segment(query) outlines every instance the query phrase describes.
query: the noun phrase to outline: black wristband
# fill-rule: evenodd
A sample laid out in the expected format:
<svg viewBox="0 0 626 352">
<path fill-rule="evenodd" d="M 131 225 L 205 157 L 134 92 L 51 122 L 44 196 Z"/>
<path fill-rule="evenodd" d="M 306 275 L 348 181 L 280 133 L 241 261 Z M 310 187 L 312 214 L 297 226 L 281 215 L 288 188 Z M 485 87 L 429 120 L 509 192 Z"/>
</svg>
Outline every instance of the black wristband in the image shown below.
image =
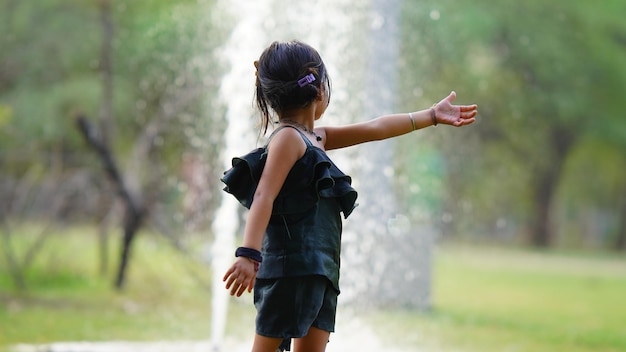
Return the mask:
<svg viewBox="0 0 626 352">
<path fill-rule="evenodd" d="M 262 262 L 262 259 L 261 252 L 255 249 L 246 247 L 238 247 L 236 250 L 235 255 L 236 257 L 240 257 L 240 256 L 248 258 L 260 263 Z"/>
</svg>

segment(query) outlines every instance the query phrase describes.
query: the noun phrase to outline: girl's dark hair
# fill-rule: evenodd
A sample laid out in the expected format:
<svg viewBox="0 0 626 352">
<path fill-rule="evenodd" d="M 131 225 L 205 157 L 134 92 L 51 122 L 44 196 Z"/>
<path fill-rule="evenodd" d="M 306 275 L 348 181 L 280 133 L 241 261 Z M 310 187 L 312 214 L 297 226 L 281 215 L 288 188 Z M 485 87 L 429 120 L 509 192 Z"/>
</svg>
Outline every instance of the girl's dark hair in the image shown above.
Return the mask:
<svg viewBox="0 0 626 352">
<path fill-rule="evenodd" d="M 281 114 L 285 111 L 296 108 L 307 108 L 318 96 L 323 83 L 330 96 L 330 80 L 325 66 L 319 54 L 313 47 L 298 41 L 290 41 L 288 42 L 274 42 L 264 50 L 258 61 L 257 68 L 256 91 L 256 102 L 261 114 L 261 121 L 263 133 L 267 132 L 267 128 L 273 121 L 268 106 L 277 113 Z M 315 79 L 311 83 L 301 82 L 305 84 L 300 87 L 299 80 L 312 73 Z"/>
</svg>

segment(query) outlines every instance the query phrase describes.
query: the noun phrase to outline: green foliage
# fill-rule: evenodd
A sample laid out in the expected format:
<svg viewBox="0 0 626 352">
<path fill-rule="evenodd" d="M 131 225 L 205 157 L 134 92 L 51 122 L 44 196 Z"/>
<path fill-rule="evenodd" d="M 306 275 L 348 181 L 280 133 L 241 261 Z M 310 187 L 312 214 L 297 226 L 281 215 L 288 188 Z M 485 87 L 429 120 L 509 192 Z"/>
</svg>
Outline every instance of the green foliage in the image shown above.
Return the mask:
<svg viewBox="0 0 626 352">
<path fill-rule="evenodd" d="M 626 138 L 626 124 L 622 118 L 624 106 L 621 94 L 626 88 L 625 49 L 626 26 L 618 14 L 626 10 L 624 1 L 593 3 L 586 1 L 476 1 L 450 1 L 405 1 L 404 21 L 403 72 L 402 104 L 408 109 L 431 104 L 453 89 L 457 91 L 460 103 L 479 103 L 479 116 L 476 125 L 460 130 L 440 130 L 424 140 L 425 145 L 435 144 L 443 154 L 446 165 L 445 208 L 456 215 L 457 232 L 481 234 L 503 231 L 516 235 L 524 233 L 537 207 L 537 194 L 541 194 L 542 180 L 553 178 L 557 184 L 578 179 L 577 184 L 563 185 L 556 197 L 568 197 L 563 193 L 588 184 L 571 175 L 594 160 L 606 158 L 605 166 L 615 153 L 623 154 Z M 582 212 L 604 202 L 602 195 L 615 188 L 613 181 L 604 182 L 601 178 L 594 181 L 594 188 L 602 188 L 602 192 L 589 192 L 577 198 L 577 211 Z M 625 183 L 626 171 L 622 167 L 615 175 Z M 580 148 L 589 148 L 583 158 L 573 156 Z M 621 192 L 613 193 L 611 203 L 617 204 Z M 471 204 L 472 211 L 464 212 L 462 204 Z M 498 229 L 497 223 L 514 225 Z M 554 228 L 561 228 L 566 223 L 558 222 Z M 557 198 L 554 207 L 564 204 Z M 619 215 L 619 206 L 612 212 Z"/>
<path fill-rule="evenodd" d="M 215 0 L 183 1 L 150 0 L 125 2 L 109 1 L 113 33 L 112 54 L 112 95 L 113 135 L 110 139 L 115 157 L 126 176 L 137 181 L 136 193 L 149 188 L 152 197 L 174 194 L 182 181 L 178 180 L 183 161 L 181 155 L 194 154 L 205 165 L 217 164 L 217 150 L 222 141 L 223 109 L 216 93 L 223 69 L 215 53 L 230 25 L 225 17 L 216 22 L 212 12 Z M 36 164 L 47 165 L 58 162 L 58 170 L 85 171 L 98 161 L 76 129 L 75 118 L 78 114 L 85 115 L 98 130 L 105 105 L 102 68 L 103 42 L 102 2 L 91 2 L 60 0 L 44 0 L 36 3 L 13 1 L 3 4 L 0 13 L 0 46 L 4 50 L 0 51 L 0 143 L 3 174 L 0 179 L 20 179 L 24 171 Z M 178 199 L 167 199 L 168 204 L 176 208 Z M 82 170 L 74 169 L 76 162 L 81 163 Z M 49 173 L 50 178 L 59 177 L 57 173 Z"/>
<path fill-rule="evenodd" d="M 9 124 L 12 118 L 13 113 L 12 109 L 8 106 L 2 105 L 0 105 L 0 130 L 4 128 Z"/>
<path fill-rule="evenodd" d="M 146 3 L 133 3 L 124 8 L 123 29 L 116 44 L 118 56 L 118 79 L 127 83 L 135 97 L 133 113 L 127 115 L 125 121 L 133 128 L 126 130 L 136 133 L 149 121 L 160 116 L 164 121 L 162 140 L 168 142 L 161 150 L 163 159 L 175 162 L 180 160 L 180 155 L 186 148 L 204 150 L 220 143 L 220 138 L 210 139 L 211 129 L 219 130 L 221 110 L 215 97 L 221 77 L 221 67 L 213 52 L 221 43 L 221 29 L 208 21 L 207 16 L 201 9 L 209 10 L 208 6 L 199 8 L 196 1 L 179 2 L 173 7 L 170 2 Z M 162 118 L 165 113 L 174 116 Z"/>
<path fill-rule="evenodd" d="M 24 88 L 14 92 L 9 98 L 15 108 L 15 115 L 20 117 L 13 120 L 11 125 L 12 135 L 15 139 L 12 148 L 32 148 L 32 150 L 45 149 L 57 144 L 61 141 L 71 141 L 74 148 L 81 146 L 83 142 L 77 134 L 67 132 L 74 130 L 72 116 L 78 112 L 96 114 L 100 98 L 100 84 L 96 78 L 85 76 L 70 80 L 61 81 L 54 84 L 42 86 L 38 88 Z"/>
<path fill-rule="evenodd" d="M 12 2 L 0 16 L 3 23 L 4 31 L 0 44 L 4 48 L 0 54 L 0 65 L 3 69 L 0 78 L 0 101 L 11 108 L 13 115 L 9 126 L 1 129 L 0 133 L 6 133 L 3 142 L 5 148 L 12 149 L 47 147 L 57 144 L 64 140 L 68 130 L 72 128 L 69 113 L 82 109 L 90 113 L 95 112 L 97 104 L 97 77 L 91 66 L 97 57 L 98 49 L 98 36 L 97 25 L 94 21 L 95 11 L 88 6 L 69 6 L 65 1 L 45 1 L 37 4 L 30 2 Z"/>
<path fill-rule="evenodd" d="M 210 96 L 217 88 L 220 66 L 210 59 L 212 51 L 220 44 L 221 29 L 209 22 L 211 2 L 183 1 L 153 1 L 113 3 L 115 118 L 119 127 L 117 140 L 121 149 L 127 151 L 133 144 L 137 135 L 148 122 L 162 114 L 175 114 L 167 119 L 169 125 L 163 138 L 171 141 L 172 153 L 179 154 L 186 146 L 180 119 L 187 121 L 182 125 L 188 127 L 203 120 L 208 120 L 206 106 L 219 106 Z M 3 69 L 0 78 L 0 102 L 11 109 L 14 116 L 10 130 L 15 138 L 10 148 L 20 148 L 19 143 L 36 140 L 46 144 L 56 144 L 65 139 L 72 141 L 75 149 L 82 147 L 82 141 L 77 138 L 71 119 L 78 112 L 86 114 L 94 119 L 98 117 L 102 94 L 98 69 L 102 41 L 98 3 L 71 2 L 58 0 L 47 0 L 36 4 L 29 2 L 11 2 L 1 16 L 6 35 L 1 36 L 3 50 L 0 56 L 0 63 Z M 207 133 L 206 127 L 197 132 Z M 196 139 L 204 139 L 201 133 Z"/>
<path fill-rule="evenodd" d="M 620 195 L 626 194 L 626 185 L 624 181 L 624 165 L 626 165 L 626 154 L 608 145 L 605 140 L 598 140 L 594 138 L 589 138 L 580 143 L 569 158 L 567 167 L 570 171 L 562 180 L 559 191 L 558 210 L 558 219 L 563 224 L 561 234 L 563 240 L 578 246 L 591 247 L 603 247 L 607 242 L 612 243 L 616 241 L 619 230 L 620 213 L 616 210 L 620 209 Z M 585 208 L 579 205 L 586 204 Z"/>
<path fill-rule="evenodd" d="M 407 206 L 406 212 L 413 215 L 415 221 L 423 220 L 427 217 L 440 212 L 442 208 L 441 199 L 440 195 L 443 187 L 442 179 L 445 172 L 442 157 L 443 156 L 434 149 L 422 148 L 419 153 L 407 153 L 397 156 L 395 170 L 401 176 L 396 180 L 397 186 L 397 196 L 400 201 Z M 406 149 L 410 144 L 414 144 L 414 141 L 403 138 L 400 141 L 403 149 L 406 142 Z"/>
</svg>

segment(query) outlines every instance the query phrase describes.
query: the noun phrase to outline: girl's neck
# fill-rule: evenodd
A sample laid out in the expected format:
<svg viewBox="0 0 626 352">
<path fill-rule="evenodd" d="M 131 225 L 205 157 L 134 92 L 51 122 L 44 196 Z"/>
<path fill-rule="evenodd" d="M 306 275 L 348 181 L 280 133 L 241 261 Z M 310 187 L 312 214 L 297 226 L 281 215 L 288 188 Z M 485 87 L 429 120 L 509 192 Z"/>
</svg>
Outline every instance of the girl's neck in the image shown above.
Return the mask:
<svg viewBox="0 0 626 352">
<path fill-rule="evenodd" d="M 282 123 L 294 125 L 298 125 L 306 130 L 313 130 L 314 126 L 314 121 L 315 119 L 308 116 L 310 114 L 299 112 L 293 113 L 286 113 L 280 116 L 279 117 L 279 122 Z"/>
<path fill-rule="evenodd" d="M 322 137 L 317 134 L 313 129 L 312 127 L 313 123 L 311 123 L 311 128 L 306 125 L 298 121 L 282 116 L 279 120 L 280 123 L 284 125 L 289 125 L 294 127 L 300 130 L 305 132 L 314 137 L 317 142 L 321 141 Z"/>
</svg>

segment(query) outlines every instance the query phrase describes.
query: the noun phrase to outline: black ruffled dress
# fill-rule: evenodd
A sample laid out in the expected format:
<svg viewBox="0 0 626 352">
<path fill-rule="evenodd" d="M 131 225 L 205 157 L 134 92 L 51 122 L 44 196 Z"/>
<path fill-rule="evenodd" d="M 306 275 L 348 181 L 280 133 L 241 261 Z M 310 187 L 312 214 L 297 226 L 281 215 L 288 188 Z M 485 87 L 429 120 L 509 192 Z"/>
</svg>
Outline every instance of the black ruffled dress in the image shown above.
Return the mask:
<svg viewBox="0 0 626 352">
<path fill-rule="evenodd" d="M 351 178 L 343 173 L 330 159 L 323 150 L 315 146 L 299 131 L 307 145 L 306 153 L 294 165 L 288 175 L 285 182 L 274 203 L 272 214 L 264 238 L 262 252 L 263 260 L 256 278 L 263 279 L 311 275 L 322 275 L 328 278 L 338 292 L 342 222 L 340 212 L 347 218 L 356 206 L 357 193 L 351 185 Z M 244 156 L 233 158 L 232 168 L 226 171 L 222 181 L 226 184 L 225 191 L 234 195 L 249 210 L 266 160 L 267 149 L 259 148 Z"/>
</svg>

